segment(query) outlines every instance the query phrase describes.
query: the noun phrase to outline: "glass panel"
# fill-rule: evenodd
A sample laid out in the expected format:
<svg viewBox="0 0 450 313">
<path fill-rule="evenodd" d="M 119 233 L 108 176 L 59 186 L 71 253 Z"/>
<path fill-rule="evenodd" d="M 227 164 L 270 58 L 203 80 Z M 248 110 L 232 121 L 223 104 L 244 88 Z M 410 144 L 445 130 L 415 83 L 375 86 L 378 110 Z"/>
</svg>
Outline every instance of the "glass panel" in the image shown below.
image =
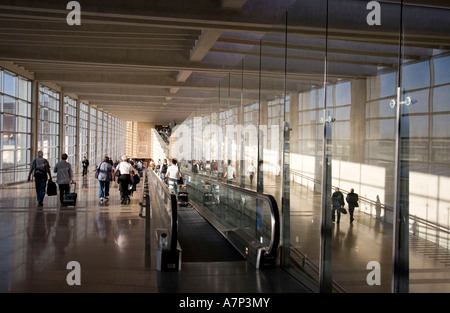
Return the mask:
<svg viewBox="0 0 450 313">
<path fill-rule="evenodd" d="M 16 114 L 16 100 L 12 98 L 5 96 L 3 98 L 3 113 L 7 113 Z"/>
<path fill-rule="evenodd" d="M 16 89 L 17 77 L 10 74 L 6 72 L 3 72 L 3 91 L 4 93 L 12 96 L 16 96 Z"/>
<path fill-rule="evenodd" d="M 21 100 L 19 100 L 18 103 L 18 110 L 17 114 L 20 115 L 27 117 L 31 117 L 31 112 L 28 111 L 29 105 L 29 103 Z"/>
<path fill-rule="evenodd" d="M 437 56 L 432 59 L 433 63 L 434 73 L 434 83 L 435 85 L 446 84 L 450 83 L 450 76 L 448 72 L 448 70 L 450 67 L 450 56 L 443 54 L 445 55 L 439 56 Z"/>
<path fill-rule="evenodd" d="M 320 120 L 323 114 L 324 103 L 323 80 L 325 68 L 325 45 L 326 7 L 327 1 L 311 1 L 303 0 L 297 2 L 287 13 L 287 35 L 286 52 L 280 51 L 281 55 L 286 53 L 286 89 L 289 100 L 289 109 L 284 120 L 289 123 L 288 141 L 289 147 L 289 158 L 284 159 L 285 175 L 284 189 L 289 192 L 290 209 L 283 208 L 283 229 L 287 230 L 283 234 L 283 248 L 287 250 L 283 255 L 282 263 L 287 270 L 304 281 L 303 275 L 307 275 L 315 282 L 317 290 L 320 283 L 319 269 L 321 265 L 321 223 L 322 213 L 320 197 L 321 193 L 323 142 L 323 127 Z M 279 90 L 284 90 L 282 85 L 278 85 Z M 285 144 L 278 149 L 286 149 Z M 280 136 L 284 127 L 280 127 Z M 280 47 L 284 48 L 280 42 Z"/>
<path fill-rule="evenodd" d="M 441 256 L 448 255 L 450 226 L 449 209 L 450 201 L 445 190 L 450 190 L 450 164 L 449 160 L 450 134 L 449 122 L 450 114 L 450 90 L 449 53 L 450 25 L 439 21 L 450 21 L 450 10 L 438 7 L 416 6 L 413 1 L 405 1 L 404 12 L 404 25 L 402 77 L 401 114 L 401 143 L 400 168 L 402 172 L 400 190 L 400 199 L 404 216 L 408 216 L 404 238 L 403 257 L 409 265 L 409 292 L 450 292 L 450 285 L 446 280 L 449 276 L 448 259 Z M 422 61 L 417 62 L 410 55 Z M 428 246 L 427 252 L 422 248 Z"/>
<path fill-rule="evenodd" d="M 3 129 L 6 135 L 7 132 L 11 134 L 12 135 L 16 130 L 16 117 L 12 115 L 7 114 L 3 114 Z M 9 135 L 7 136 L 8 138 L 9 136 Z M 4 139 L 5 137 L 5 136 L 3 137 Z"/>
<path fill-rule="evenodd" d="M 21 117 L 17 117 L 17 132 L 28 132 L 29 130 L 29 119 L 27 118 Z"/>
<path fill-rule="evenodd" d="M 29 88 L 31 88 L 31 83 L 27 80 L 20 78 L 19 79 L 19 83 L 18 85 L 19 89 L 18 96 L 20 99 L 27 100 L 32 100 L 28 97 L 30 93 Z"/>
<path fill-rule="evenodd" d="M 450 80 L 448 84 L 441 87 L 437 87 L 433 89 L 433 98 L 432 103 L 434 112 L 449 112 L 450 110 L 450 100 L 448 96 L 450 93 Z"/>
<path fill-rule="evenodd" d="M 280 208 L 282 207 L 282 179 L 283 133 L 282 133 L 284 117 L 285 89 L 285 71 L 286 23 L 286 14 L 279 21 L 262 39 L 260 43 L 260 65 L 261 69 L 260 78 L 260 140 L 259 144 L 260 150 L 259 161 L 262 168 L 258 177 L 258 191 L 270 194 L 275 198 Z"/>
<path fill-rule="evenodd" d="M 396 98 L 397 75 L 399 58 L 399 26 L 401 6 L 393 1 L 381 4 L 382 19 L 379 25 L 372 25 L 368 18 L 376 20 L 377 8 L 367 9 L 367 1 L 349 0 L 329 1 L 327 68 L 326 110 L 331 122 L 327 122 L 327 153 L 332 165 L 326 169 L 325 183 L 329 178 L 331 185 L 322 201 L 331 211 L 332 226 L 331 231 L 332 277 L 336 285 L 348 292 L 390 292 L 392 271 L 392 208 L 394 203 L 395 143 L 395 110 L 390 107 L 390 100 Z M 371 260 L 379 264 L 381 280 L 379 281 L 368 276 L 367 268 Z M 359 199 L 359 207 L 355 208 L 347 198 L 353 188 Z M 410 85 L 423 85 L 426 81 L 410 79 Z M 424 68 L 410 68 L 408 75 L 421 71 Z M 367 228 L 364 236 L 356 235 L 360 228 Z M 344 215 L 339 212 L 342 204 L 349 214 Z M 334 201 L 332 195 L 337 194 L 339 188 L 340 200 Z M 366 249 L 368 241 L 371 242 L 370 249 Z"/>
<path fill-rule="evenodd" d="M 13 150 L 11 151 L 3 151 L 2 157 L 2 161 L 3 169 L 11 168 L 14 167 L 15 153 L 15 151 Z M 11 181 L 13 180 L 8 180 Z M 5 178 L 4 176 L 3 178 Z"/>
<path fill-rule="evenodd" d="M 28 158 L 29 150 L 17 150 L 16 153 L 16 165 L 24 165 L 28 164 L 29 159 Z"/>
</svg>

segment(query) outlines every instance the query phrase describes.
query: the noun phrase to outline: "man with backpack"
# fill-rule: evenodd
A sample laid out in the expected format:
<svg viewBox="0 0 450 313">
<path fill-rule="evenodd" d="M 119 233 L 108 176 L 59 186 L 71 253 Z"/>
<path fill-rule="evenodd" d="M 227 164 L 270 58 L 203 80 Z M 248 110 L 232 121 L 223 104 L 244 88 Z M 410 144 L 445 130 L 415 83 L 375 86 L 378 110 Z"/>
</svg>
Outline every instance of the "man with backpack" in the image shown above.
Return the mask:
<svg viewBox="0 0 450 313">
<path fill-rule="evenodd" d="M 47 179 L 52 180 L 51 172 L 49 163 L 47 159 L 43 158 L 43 154 L 42 150 L 37 152 L 37 157 L 32 163 L 31 169 L 30 169 L 28 177 L 28 181 L 31 181 L 31 176 L 34 172 L 36 192 L 37 196 L 38 206 L 43 207 L 43 201 L 45 196 L 47 181 Z"/>
</svg>

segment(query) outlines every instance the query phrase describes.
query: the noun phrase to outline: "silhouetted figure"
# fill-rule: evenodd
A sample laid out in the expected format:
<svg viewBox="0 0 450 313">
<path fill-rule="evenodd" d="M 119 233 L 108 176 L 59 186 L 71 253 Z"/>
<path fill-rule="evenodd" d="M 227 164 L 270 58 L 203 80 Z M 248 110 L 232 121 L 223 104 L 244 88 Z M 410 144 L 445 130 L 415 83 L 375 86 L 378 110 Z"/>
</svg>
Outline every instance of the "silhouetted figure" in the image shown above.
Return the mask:
<svg viewBox="0 0 450 313">
<path fill-rule="evenodd" d="M 376 212 L 376 218 L 379 219 L 381 218 L 381 202 L 378 194 L 376 197 L 377 198 L 375 206 Z"/>
<path fill-rule="evenodd" d="M 345 205 L 343 194 L 340 191 L 338 187 L 337 188 L 336 186 L 335 191 L 332 195 L 332 221 L 335 222 L 336 210 L 337 212 L 337 223 L 340 223 L 341 207 Z"/>
<path fill-rule="evenodd" d="M 348 203 L 350 219 L 350 223 L 352 223 L 354 219 L 353 216 L 354 211 L 355 207 L 359 207 L 358 202 L 359 198 L 357 193 L 354 193 L 354 189 L 352 187 L 350 191 L 347 195 L 346 198 L 347 203 Z"/>
</svg>

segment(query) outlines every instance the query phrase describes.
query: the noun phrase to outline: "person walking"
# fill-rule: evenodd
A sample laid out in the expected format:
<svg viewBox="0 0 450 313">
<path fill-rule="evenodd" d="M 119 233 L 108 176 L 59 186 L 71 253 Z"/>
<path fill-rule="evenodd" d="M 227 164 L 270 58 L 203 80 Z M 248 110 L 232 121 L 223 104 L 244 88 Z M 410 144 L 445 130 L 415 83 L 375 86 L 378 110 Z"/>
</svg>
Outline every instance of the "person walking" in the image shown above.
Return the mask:
<svg viewBox="0 0 450 313">
<path fill-rule="evenodd" d="M 178 181 L 181 177 L 182 179 L 182 174 L 177 164 L 177 160 L 176 159 L 172 159 L 172 165 L 167 168 L 166 179 L 166 181 L 168 181 L 169 187 L 177 196 L 178 190 Z"/>
<path fill-rule="evenodd" d="M 229 183 L 235 179 L 236 177 L 236 169 L 232 166 L 231 161 L 232 160 L 228 160 L 228 165 L 225 172 L 224 173 L 223 177 L 225 178 L 226 177 L 227 179 L 227 183 Z"/>
<path fill-rule="evenodd" d="M 199 173 L 199 166 L 197 161 L 196 160 L 192 160 L 192 164 L 191 169 L 192 173 L 195 175 Z"/>
<path fill-rule="evenodd" d="M 70 193 L 70 183 L 75 183 L 73 179 L 73 172 L 70 163 L 67 162 L 68 155 L 64 152 L 61 156 L 61 160 L 56 164 L 54 170 L 54 174 L 55 172 L 57 177 L 56 182 L 58 184 L 60 193 L 60 200 L 61 206 L 65 206 L 64 203 L 64 196 L 66 193 Z"/>
<path fill-rule="evenodd" d="M 42 150 L 37 152 L 37 157 L 32 163 L 29 173 L 28 177 L 28 181 L 31 181 L 31 176 L 34 172 L 35 183 L 36 193 L 38 204 L 38 206 L 43 207 L 43 201 L 45 196 L 47 181 L 47 179 L 52 180 L 52 177 L 49 163 L 47 159 L 43 158 L 43 154 Z"/>
<path fill-rule="evenodd" d="M 358 203 L 359 197 L 357 193 L 355 193 L 353 188 L 351 188 L 349 193 L 347 194 L 346 199 L 346 200 L 348 204 L 350 219 L 350 223 L 352 223 L 354 219 L 353 216 L 354 211 L 355 207 L 359 207 Z"/>
<path fill-rule="evenodd" d="M 97 167 L 98 174 L 97 178 L 99 182 L 99 193 L 98 197 L 99 197 L 101 204 L 104 200 L 107 201 L 109 200 L 109 196 L 110 182 L 112 177 L 113 167 L 110 161 L 109 157 L 105 156 L 103 162 Z"/>
<path fill-rule="evenodd" d="M 345 205 L 344 198 L 342 193 L 337 186 L 335 189 L 335 191 L 332 195 L 332 221 L 335 222 L 336 211 L 337 211 L 337 221 L 336 221 L 338 224 L 340 223 L 341 207 Z"/>
<path fill-rule="evenodd" d="M 89 162 L 86 157 L 84 157 L 82 163 L 83 168 L 82 175 L 82 176 L 86 176 L 88 171 Z"/>
<path fill-rule="evenodd" d="M 121 200 L 121 204 L 125 204 L 130 203 L 130 199 L 129 195 L 130 193 L 128 189 L 128 185 L 131 184 L 131 176 L 132 176 L 134 172 L 133 167 L 130 163 L 127 162 L 127 158 L 125 154 L 121 158 L 122 160 L 116 168 L 114 172 L 115 175 L 119 170 L 120 175 L 118 179 L 119 185 L 120 183 Z"/>
<path fill-rule="evenodd" d="M 166 175 L 168 167 L 167 160 L 168 159 L 163 159 L 163 162 L 161 166 L 160 173 L 161 177 L 163 181 L 163 182 L 167 184 Z"/>
<path fill-rule="evenodd" d="M 249 175 L 250 180 L 250 184 L 252 184 L 255 172 L 256 172 L 256 170 L 253 164 L 253 161 L 252 161 L 247 170 L 247 171 Z"/>
</svg>

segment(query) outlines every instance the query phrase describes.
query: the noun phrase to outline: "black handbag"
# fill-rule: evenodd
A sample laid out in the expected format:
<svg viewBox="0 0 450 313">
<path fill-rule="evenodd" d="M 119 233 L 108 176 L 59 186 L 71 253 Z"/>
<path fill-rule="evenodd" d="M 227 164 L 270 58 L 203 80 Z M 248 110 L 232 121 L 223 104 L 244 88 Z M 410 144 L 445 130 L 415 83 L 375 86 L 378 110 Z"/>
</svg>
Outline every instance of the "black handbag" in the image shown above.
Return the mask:
<svg viewBox="0 0 450 313">
<path fill-rule="evenodd" d="M 346 211 L 345 207 L 341 207 L 340 210 L 342 214 L 347 214 L 347 209 Z"/>
<path fill-rule="evenodd" d="M 57 188 L 56 184 L 53 180 L 49 180 L 47 184 L 47 195 L 49 196 L 53 196 L 57 195 Z"/>
</svg>

